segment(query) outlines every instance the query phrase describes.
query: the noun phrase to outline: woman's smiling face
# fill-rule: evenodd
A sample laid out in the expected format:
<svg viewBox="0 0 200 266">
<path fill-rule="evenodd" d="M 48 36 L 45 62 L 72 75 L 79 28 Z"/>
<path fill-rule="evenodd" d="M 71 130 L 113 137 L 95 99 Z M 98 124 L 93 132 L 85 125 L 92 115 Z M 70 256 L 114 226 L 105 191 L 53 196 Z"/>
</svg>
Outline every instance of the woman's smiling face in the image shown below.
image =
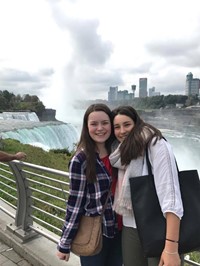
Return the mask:
<svg viewBox="0 0 200 266">
<path fill-rule="evenodd" d="M 109 117 L 105 112 L 101 111 L 95 111 L 91 113 L 90 114 L 88 117 L 88 129 L 90 137 L 91 137 L 96 144 L 101 143 L 103 144 L 104 143 L 107 141 L 111 134 L 111 122 Z"/>
<path fill-rule="evenodd" d="M 113 122 L 114 127 L 114 131 L 115 135 L 119 142 L 122 142 L 128 135 L 133 128 L 134 128 L 135 124 L 134 121 L 128 116 L 119 114 L 115 116 Z"/>
</svg>

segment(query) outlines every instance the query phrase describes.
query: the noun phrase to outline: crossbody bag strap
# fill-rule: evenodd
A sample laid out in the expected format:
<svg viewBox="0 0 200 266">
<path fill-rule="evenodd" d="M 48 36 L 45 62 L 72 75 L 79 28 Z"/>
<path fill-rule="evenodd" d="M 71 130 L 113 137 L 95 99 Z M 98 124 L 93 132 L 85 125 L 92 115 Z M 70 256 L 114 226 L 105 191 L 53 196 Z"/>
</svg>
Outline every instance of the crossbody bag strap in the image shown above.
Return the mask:
<svg viewBox="0 0 200 266">
<path fill-rule="evenodd" d="M 107 206 L 108 200 L 111 194 L 111 191 L 112 183 L 111 183 L 109 191 L 104 205 L 102 211 L 101 215 L 102 217 Z"/>
</svg>

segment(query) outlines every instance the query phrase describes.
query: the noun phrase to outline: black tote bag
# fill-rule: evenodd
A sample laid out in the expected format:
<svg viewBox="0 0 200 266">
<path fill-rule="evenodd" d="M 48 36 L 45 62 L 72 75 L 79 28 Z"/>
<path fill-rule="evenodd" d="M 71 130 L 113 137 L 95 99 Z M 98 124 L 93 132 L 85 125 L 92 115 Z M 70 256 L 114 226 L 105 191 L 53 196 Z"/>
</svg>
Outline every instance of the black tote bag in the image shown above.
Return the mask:
<svg viewBox="0 0 200 266">
<path fill-rule="evenodd" d="M 130 178 L 131 197 L 133 209 L 135 216 L 138 232 L 144 252 L 146 257 L 160 257 L 161 254 L 164 248 L 166 235 L 166 221 L 161 210 L 158 199 L 155 187 L 153 173 L 152 175 L 151 165 L 148 156 L 148 151 L 146 148 L 146 155 L 149 175 Z M 184 171 L 178 171 L 180 187 L 184 211 L 184 214 L 181 220 L 180 226 L 179 249 L 179 254 L 182 254 L 194 251 L 200 249 L 200 182 L 197 170 L 188 170 Z"/>
</svg>

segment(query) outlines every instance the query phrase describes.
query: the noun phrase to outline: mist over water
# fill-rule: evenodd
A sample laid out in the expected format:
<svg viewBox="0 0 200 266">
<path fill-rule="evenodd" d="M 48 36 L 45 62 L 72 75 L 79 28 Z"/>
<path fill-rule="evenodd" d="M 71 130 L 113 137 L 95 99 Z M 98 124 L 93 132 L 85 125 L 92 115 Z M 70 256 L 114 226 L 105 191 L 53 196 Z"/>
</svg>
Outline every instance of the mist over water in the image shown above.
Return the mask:
<svg viewBox="0 0 200 266">
<path fill-rule="evenodd" d="M 166 130 L 161 130 L 163 134 L 172 146 L 178 164 L 179 170 L 182 170 L 197 169 L 200 176 L 200 133 L 195 132 L 191 131 L 186 133 L 174 130 L 168 130 L 164 129 Z"/>
</svg>

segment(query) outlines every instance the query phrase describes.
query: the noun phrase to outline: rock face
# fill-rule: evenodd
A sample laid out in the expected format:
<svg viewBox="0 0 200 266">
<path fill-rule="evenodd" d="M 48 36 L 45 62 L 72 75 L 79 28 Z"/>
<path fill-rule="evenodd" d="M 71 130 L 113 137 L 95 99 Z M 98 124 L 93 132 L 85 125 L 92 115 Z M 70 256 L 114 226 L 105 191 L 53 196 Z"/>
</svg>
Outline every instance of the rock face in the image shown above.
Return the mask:
<svg viewBox="0 0 200 266">
<path fill-rule="evenodd" d="M 45 109 L 39 117 L 40 121 L 56 121 L 56 110 L 54 109 Z"/>
</svg>

